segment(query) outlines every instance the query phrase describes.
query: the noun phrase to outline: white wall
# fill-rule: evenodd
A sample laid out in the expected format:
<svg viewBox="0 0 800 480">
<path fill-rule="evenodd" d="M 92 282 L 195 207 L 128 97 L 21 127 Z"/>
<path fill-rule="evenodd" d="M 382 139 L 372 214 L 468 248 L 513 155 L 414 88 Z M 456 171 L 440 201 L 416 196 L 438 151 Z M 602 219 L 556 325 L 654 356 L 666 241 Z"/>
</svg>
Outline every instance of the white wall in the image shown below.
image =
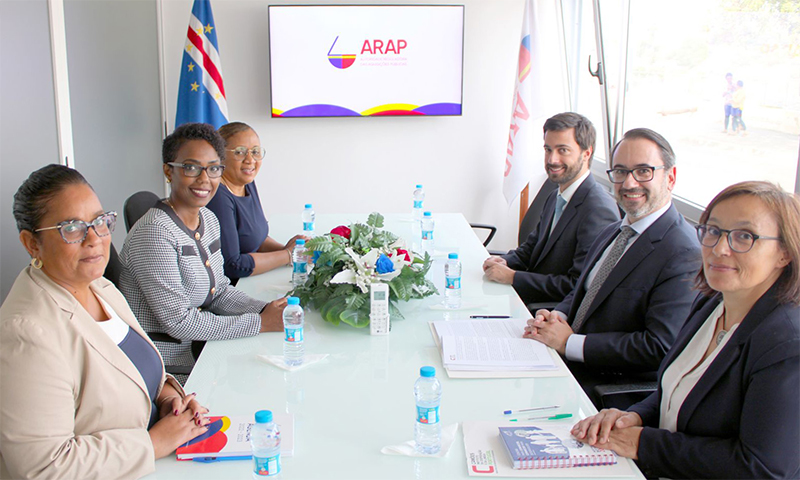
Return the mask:
<svg viewBox="0 0 800 480">
<path fill-rule="evenodd" d="M 255 128 L 268 152 L 257 182 L 266 214 L 300 212 L 304 203 L 313 203 L 318 213 L 347 212 L 410 212 L 412 187 L 417 183 L 425 184 L 427 208 L 434 212 L 462 212 L 469 221 L 494 224 L 500 228 L 491 248 L 502 249 L 516 247 L 519 204 L 507 205 L 501 191 L 524 0 L 464 0 L 465 12 L 465 34 L 463 116 L 457 117 L 422 118 L 418 117 L 283 119 L 270 117 L 267 5 L 293 3 L 285 0 L 216 0 L 212 2 L 231 121 L 244 121 Z M 181 58 L 192 3 L 188 0 L 163 1 L 168 123 L 173 129 Z M 308 4 L 356 3 L 383 4 L 392 1 L 304 1 Z M 443 3 L 417 0 L 413 3 Z"/>
</svg>

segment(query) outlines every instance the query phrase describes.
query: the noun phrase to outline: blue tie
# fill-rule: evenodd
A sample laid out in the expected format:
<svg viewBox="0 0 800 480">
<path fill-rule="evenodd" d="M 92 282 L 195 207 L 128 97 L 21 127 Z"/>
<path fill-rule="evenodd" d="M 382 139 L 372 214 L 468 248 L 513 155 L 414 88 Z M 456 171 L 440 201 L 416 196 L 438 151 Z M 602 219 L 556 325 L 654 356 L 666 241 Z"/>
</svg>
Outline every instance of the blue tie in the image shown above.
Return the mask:
<svg viewBox="0 0 800 480">
<path fill-rule="evenodd" d="M 557 224 L 563 212 L 565 206 L 567 202 L 559 193 L 557 196 L 557 201 L 555 209 L 554 219 L 553 224 L 553 228 Z"/>
</svg>

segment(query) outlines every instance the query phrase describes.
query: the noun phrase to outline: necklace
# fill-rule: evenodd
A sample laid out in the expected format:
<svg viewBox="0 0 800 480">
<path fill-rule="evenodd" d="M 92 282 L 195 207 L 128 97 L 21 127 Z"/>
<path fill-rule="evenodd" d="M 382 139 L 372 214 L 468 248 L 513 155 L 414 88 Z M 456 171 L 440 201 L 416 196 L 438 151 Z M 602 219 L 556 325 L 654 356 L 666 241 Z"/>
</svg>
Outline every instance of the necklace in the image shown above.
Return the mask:
<svg viewBox="0 0 800 480">
<path fill-rule="evenodd" d="M 172 203 L 170 198 L 169 197 L 165 199 L 165 203 L 174 211 L 176 215 L 180 218 L 180 216 Z M 198 227 L 193 230 L 197 230 L 201 221 L 201 215 L 199 211 L 198 212 Z"/>
<path fill-rule="evenodd" d="M 724 310 L 720 318 L 722 322 L 722 326 L 720 330 L 717 334 L 715 338 L 716 345 L 719 346 L 722 342 L 725 336 L 727 335 L 728 331 L 724 329 L 725 317 L 725 313 Z"/>
</svg>

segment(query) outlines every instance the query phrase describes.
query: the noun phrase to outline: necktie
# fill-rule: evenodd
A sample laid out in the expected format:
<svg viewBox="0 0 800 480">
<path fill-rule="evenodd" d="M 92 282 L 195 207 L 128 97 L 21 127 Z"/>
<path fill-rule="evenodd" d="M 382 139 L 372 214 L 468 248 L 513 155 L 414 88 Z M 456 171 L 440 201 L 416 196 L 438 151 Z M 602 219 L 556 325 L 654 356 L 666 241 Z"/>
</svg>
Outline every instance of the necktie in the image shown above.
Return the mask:
<svg viewBox="0 0 800 480">
<path fill-rule="evenodd" d="M 563 212 L 565 206 L 567 202 L 559 193 L 557 196 L 557 202 L 556 202 L 554 218 L 553 223 L 553 228 L 556 226 Z"/>
<path fill-rule="evenodd" d="M 628 225 L 622 227 L 621 233 L 617 237 L 608 255 L 601 265 L 587 292 L 580 305 L 574 321 L 572 325 L 572 330 L 577 333 L 584 322 L 586 314 L 596 295 L 622 255 L 629 239 L 637 233 Z"/>
</svg>

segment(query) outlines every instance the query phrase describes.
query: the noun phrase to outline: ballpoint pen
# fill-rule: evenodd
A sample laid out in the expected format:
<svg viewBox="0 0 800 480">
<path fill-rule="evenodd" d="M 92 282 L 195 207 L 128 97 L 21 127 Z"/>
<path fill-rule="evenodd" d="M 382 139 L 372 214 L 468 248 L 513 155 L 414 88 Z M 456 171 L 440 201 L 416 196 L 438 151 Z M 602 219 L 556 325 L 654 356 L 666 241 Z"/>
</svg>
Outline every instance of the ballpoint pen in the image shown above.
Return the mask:
<svg viewBox="0 0 800 480">
<path fill-rule="evenodd" d="M 508 315 L 507 315 L 470 315 L 469 318 L 472 319 L 507 319 L 512 317 Z"/>
<path fill-rule="evenodd" d="M 521 419 L 511 419 L 508 421 L 515 422 L 519 421 L 536 420 L 556 420 L 568 418 L 572 417 L 572 414 L 568 413 L 559 414 L 552 416 L 546 416 L 532 417 Z"/>
<path fill-rule="evenodd" d="M 196 457 L 191 460 L 202 463 L 212 463 L 222 461 L 250 460 L 253 457 L 249 455 L 243 456 L 231 456 L 209 457 Z"/>
<path fill-rule="evenodd" d="M 525 412 L 543 410 L 560 408 L 560 405 L 554 405 L 552 406 L 548 406 L 528 408 L 524 409 L 514 410 L 505 410 L 503 415 L 510 415 Z"/>
</svg>

